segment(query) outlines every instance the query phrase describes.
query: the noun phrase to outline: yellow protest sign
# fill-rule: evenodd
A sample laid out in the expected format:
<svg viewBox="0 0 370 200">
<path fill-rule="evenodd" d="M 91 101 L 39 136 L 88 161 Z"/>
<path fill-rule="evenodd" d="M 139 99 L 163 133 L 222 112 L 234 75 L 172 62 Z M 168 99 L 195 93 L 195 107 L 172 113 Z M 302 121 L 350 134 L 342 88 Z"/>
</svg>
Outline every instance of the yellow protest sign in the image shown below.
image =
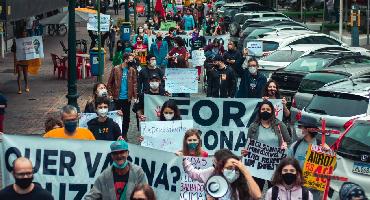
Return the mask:
<svg viewBox="0 0 370 200">
<path fill-rule="evenodd" d="M 139 58 L 139 62 L 141 66 L 143 66 L 147 65 L 146 56 L 147 58 L 147 49 L 137 49 L 133 51 L 134 55 L 135 55 Z"/>
<path fill-rule="evenodd" d="M 307 152 L 303 170 L 303 174 L 305 182 L 304 187 L 315 189 L 320 191 L 324 191 L 328 181 L 324 176 L 331 176 L 334 170 L 334 167 L 336 163 L 336 154 L 334 151 L 325 149 L 321 146 L 311 144 L 309 147 Z"/>
</svg>

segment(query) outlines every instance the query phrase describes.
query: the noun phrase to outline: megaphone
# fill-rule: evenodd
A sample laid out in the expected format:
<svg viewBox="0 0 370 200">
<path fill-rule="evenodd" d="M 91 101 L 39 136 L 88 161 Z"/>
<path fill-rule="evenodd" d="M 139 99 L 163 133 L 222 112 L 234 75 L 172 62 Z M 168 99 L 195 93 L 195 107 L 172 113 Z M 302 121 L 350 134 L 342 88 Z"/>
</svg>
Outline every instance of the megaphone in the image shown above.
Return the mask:
<svg viewBox="0 0 370 200">
<path fill-rule="evenodd" d="M 226 195 L 229 189 L 229 185 L 227 181 L 224 177 L 217 175 L 213 175 L 215 176 L 210 177 L 206 183 L 205 186 L 205 191 L 211 196 L 215 198 L 220 198 Z"/>
</svg>

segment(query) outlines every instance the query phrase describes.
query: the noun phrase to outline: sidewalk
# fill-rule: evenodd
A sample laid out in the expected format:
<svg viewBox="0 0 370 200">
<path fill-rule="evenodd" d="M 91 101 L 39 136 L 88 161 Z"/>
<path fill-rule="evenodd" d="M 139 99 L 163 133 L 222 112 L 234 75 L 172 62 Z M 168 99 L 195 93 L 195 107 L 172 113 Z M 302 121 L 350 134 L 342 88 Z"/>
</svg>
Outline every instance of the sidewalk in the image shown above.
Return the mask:
<svg viewBox="0 0 370 200">
<path fill-rule="evenodd" d="M 50 53 L 54 53 L 60 55 L 63 53 L 61 45 L 59 43 L 60 39 L 67 46 L 68 35 L 62 37 L 58 36 L 52 37 L 48 36 L 44 36 L 44 51 L 45 57 L 41 68 L 38 75 L 29 77 L 30 83 L 30 92 L 26 93 L 22 84 L 23 94 L 17 94 L 17 76 L 13 74 L 13 53 L 6 54 L 5 59 L 0 59 L 0 89 L 8 100 L 8 107 L 6 111 L 4 124 L 5 128 L 4 132 L 7 134 L 44 134 L 44 122 L 49 116 L 60 118 L 59 114 L 60 108 L 67 104 L 67 98 L 65 97 L 67 93 L 67 80 L 59 80 L 53 74 L 53 65 Z M 77 86 L 79 97 L 78 102 L 82 112 L 87 101 L 91 99 L 92 95 L 93 84 L 97 81 L 95 77 L 77 81 Z M 76 27 L 76 39 L 87 39 L 89 48 L 90 40 L 87 32 L 86 27 Z M 130 139 L 134 139 L 133 142 L 136 142 L 137 129 L 136 124 L 136 120 L 132 113 L 130 128 L 130 135 L 134 131 Z M 111 67 L 111 62 L 106 58 L 107 63 L 105 70 L 104 83 L 108 78 Z M 123 17 L 123 10 L 120 10 L 119 16 L 111 15 L 115 20 L 118 16 Z M 144 18 L 140 18 L 139 22 L 143 23 Z M 113 10 L 108 10 L 109 14 L 113 13 Z"/>
</svg>

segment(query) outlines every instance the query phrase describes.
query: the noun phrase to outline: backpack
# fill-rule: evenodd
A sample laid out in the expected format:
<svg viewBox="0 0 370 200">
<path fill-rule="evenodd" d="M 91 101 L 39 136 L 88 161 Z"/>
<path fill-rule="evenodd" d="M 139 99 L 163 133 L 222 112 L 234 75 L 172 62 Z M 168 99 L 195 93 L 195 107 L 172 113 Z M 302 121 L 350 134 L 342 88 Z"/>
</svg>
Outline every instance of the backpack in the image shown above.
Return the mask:
<svg viewBox="0 0 370 200">
<path fill-rule="evenodd" d="M 293 158 L 295 156 L 297 149 L 300 144 L 303 140 L 303 138 L 298 139 L 297 141 L 292 148 L 293 148 Z M 317 139 L 316 137 L 315 140 L 316 138 L 316 143 L 319 144 L 320 144 L 318 140 Z"/>
<path fill-rule="evenodd" d="M 271 200 L 277 200 L 278 196 L 279 190 L 278 186 L 273 186 L 272 189 L 272 196 Z M 302 186 L 302 200 L 308 200 L 309 198 L 309 193 L 308 189 Z"/>
</svg>

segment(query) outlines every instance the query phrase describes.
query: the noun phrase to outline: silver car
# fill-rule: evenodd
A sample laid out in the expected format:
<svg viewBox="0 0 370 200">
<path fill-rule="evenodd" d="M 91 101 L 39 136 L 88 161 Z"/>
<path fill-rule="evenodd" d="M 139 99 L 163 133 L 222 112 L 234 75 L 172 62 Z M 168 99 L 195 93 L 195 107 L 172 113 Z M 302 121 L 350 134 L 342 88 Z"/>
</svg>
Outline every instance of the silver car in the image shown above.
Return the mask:
<svg viewBox="0 0 370 200">
<path fill-rule="evenodd" d="M 354 124 L 353 124 L 334 145 L 334 149 L 337 150 L 337 163 L 333 175 L 336 176 L 348 178 L 348 182 L 353 182 L 361 186 L 365 191 L 367 198 L 370 198 L 370 154 L 370 116 L 368 116 L 355 120 Z M 341 187 L 344 182 L 336 180 L 331 180 L 329 194 L 329 198 L 333 200 L 339 200 L 338 194 Z"/>
<path fill-rule="evenodd" d="M 300 115 L 315 118 L 319 122 L 323 117 L 326 121 L 326 128 L 329 130 L 333 130 L 343 132 L 352 124 L 355 119 L 365 116 L 369 105 L 370 81 L 370 76 L 360 76 L 360 77 L 339 82 L 330 86 L 321 88 L 315 92 L 315 94 L 309 104 L 302 111 Z M 339 136 L 338 134 L 332 134 L 327 137 L 327 144 L 332 145 Z"/>
</svg>

